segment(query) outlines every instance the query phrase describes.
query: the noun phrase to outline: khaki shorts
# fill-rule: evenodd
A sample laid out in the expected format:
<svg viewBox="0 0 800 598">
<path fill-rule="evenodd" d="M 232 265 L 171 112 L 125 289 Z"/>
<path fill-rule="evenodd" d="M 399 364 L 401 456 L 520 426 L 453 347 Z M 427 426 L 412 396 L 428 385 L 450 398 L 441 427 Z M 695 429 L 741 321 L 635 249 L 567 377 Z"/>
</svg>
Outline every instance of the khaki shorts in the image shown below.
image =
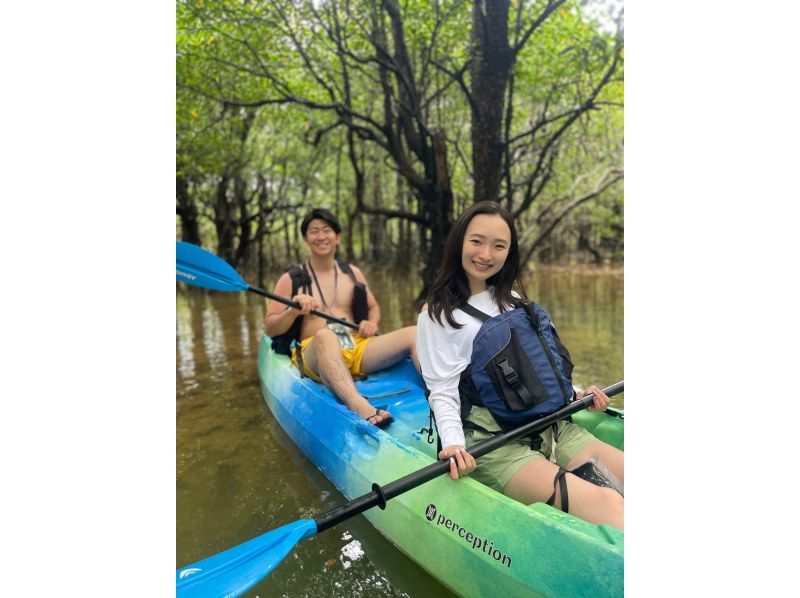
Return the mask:
<svg viewBox="0 0 800 598">
<path fill-rule="evenodd" d="M 509 480 L 526 464 L 536 459 L 547 459 L 551 452 L 553 431 L 552 426 L 541 432 L 543 442 L 539 451 L 532 450 L 529 438 L 509 443 L 477 459 L 477 467 L 470 475 L 479 481 L 498 491 L 502 492 Z M 556 463 L 564 468 L 579 452 L 596 439 L 592 434 L 579 426 L 570 422 L 562 420 L 558 422 L 558 439 L 555 453 Z M 500 428 L 487 409 L 480 407 L 474 407 L 467 419 L 491 431 L 496 431 Z M 494 436 L 478 431 L 464 428 L 466 447 Z"/>
<path fill-rule="evenodd" d="M 355 345 L 353 349 L 341 349 L 342 355 L 346 366 L 352 374 L 357 376 L 362 375 L 361 369 L 361 365 L 365 348 L 373 337 L 364 338 L 354 333 L 353 340 Z M 317 374 L 309 367 L 304 354 L 303 365 L 304 374 L 317 382 L 322 382 Z M 313 336 L 302 340 L 299 346 L 301 351 L 304 351 L 313 338 Z M 297 355 L 296 357 L 297 346 L 292 351 L 291 360 L 294 365 L 298 366 Z"/>
</svg>

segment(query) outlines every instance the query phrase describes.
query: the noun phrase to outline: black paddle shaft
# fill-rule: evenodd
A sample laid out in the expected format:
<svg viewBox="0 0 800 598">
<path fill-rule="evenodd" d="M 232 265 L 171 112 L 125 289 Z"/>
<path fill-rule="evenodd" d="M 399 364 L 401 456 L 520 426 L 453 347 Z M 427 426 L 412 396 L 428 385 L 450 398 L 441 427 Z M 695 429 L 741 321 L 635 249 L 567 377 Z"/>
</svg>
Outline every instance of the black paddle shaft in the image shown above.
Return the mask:
<svg viewBox="0 0 800 598">
<path fill-rule="evenodd" d="M 449 471 L 449 460 L 442 460 L 405 476 L 382 487 L 374 483 L 372 491 L 345 504 L 314 518 L 318 533 L 371 508 L 377 506 L 385 508 L 386 501 L 421 485 Z M 535 420 L 508 432 L 496 436 L 471 446 L 468 451 L 476 459 L 510 442 L 544 430 L 552 424 L 592 405 L 594 394 L 589 394 L 576 400 L 559 410 L 545 417 Z M 609 398 L 624 391 L 624 380 L 602 390 Z"/>
<path fill-rule="evenodd" d="M 274 294 L 261 288 L 250 286 L 248 284 L 248 290 L 286 305 L 297 309 L 301 309 L 301 305 L 299 303 Z M 314 310 L 309 311 L 314 315 L 339 324 L 358 330 L 359 326 L 350 322 L 325 313 Z"/>
</svg>

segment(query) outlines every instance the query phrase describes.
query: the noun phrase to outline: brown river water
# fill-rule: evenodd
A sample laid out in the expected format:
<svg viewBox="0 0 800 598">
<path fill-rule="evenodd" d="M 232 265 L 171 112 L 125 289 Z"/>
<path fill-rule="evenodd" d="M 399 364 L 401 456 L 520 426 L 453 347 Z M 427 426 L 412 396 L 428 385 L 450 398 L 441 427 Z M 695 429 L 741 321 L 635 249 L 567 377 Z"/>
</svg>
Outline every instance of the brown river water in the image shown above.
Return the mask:
<svg viewBox="0 0 800 598">
<path fill-rule="evenodd" d="M 302 518 L 310 518 L 347 501 L 300 451 L 278 425 L 261 397 L 256 364 L 265 302 L 253 293 L 211 293 L 179 284 L 176 296 L 176 551 L 176 567 L 180 567 Z M 357 516 L 299 544 L 271 574 L 246 596 L 283 596 L 452 596 L 450 592 L 371 527 L 363 516 Z M 526 284 L 527 294 L 548 309 L 575 363 L 574 384 L 606 386 L 623 379 L 623 274 L 540 269 Z M 382 331 L 416 323 L 416 312 L 412 304 L 420 286 L 404 275 L 368 273 L 369 285 L 382 307 Z M 612 405 L 624 408 L 624 394 L 612 399 Z"/>
</svg>

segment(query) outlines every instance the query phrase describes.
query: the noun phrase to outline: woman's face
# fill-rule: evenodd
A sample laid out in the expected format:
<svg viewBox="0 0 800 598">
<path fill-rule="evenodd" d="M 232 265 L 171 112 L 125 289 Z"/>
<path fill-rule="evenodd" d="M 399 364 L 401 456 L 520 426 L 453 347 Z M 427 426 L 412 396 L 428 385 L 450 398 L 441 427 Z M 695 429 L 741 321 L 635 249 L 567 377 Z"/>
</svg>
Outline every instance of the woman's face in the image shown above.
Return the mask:
<svg viewBox="0 0 800 598">
<path fill-rule="evenodd" d="M 475 294 L 486 290 L 486 280 L 501 270 L 508 256 L 511 240 L 511 233 L 509 227 L 501 216 L 496 214 L 479 214 L 472 219 L 467 227 L 462 248 L 462 266 L 469 282 L 471 294 Z"/>
</svg>

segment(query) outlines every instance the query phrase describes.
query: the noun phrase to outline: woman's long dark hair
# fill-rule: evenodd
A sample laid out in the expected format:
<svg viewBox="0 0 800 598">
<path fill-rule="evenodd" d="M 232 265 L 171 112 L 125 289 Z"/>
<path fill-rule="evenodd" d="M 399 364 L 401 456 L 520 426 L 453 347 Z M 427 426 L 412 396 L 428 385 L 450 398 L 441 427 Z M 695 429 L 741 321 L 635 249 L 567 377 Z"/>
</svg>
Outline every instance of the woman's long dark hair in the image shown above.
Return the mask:
<svg viewBox="0 0 800 598">
<path fill-rule="evenodd" d="M 467 226 L 476 215 L 500 215 L 509 227 L 511 240 L 507 258 L 501 270 L 487 280 L 487 286 L 494 286 L 494 297 L 502 311 L 513 306 L 514 298 L 511 293 L 515 282 L 522 297 L 526 297 L 519 280 L 519 253 L 517 236 L 512 216 L 507 210 L 494 201 L 482 201 L 472 205 L 457 219 L 446 240 L 442 260 L 427 297 L 428 316 L 442 324 L 442 315 L 446 319 L 449 325 L 455 328 L 463 327 L 453 319 L 452 312 L 466 301 L 470 295 L 469 283 L 462 265 L 462 249 Z"/>
</svg>

